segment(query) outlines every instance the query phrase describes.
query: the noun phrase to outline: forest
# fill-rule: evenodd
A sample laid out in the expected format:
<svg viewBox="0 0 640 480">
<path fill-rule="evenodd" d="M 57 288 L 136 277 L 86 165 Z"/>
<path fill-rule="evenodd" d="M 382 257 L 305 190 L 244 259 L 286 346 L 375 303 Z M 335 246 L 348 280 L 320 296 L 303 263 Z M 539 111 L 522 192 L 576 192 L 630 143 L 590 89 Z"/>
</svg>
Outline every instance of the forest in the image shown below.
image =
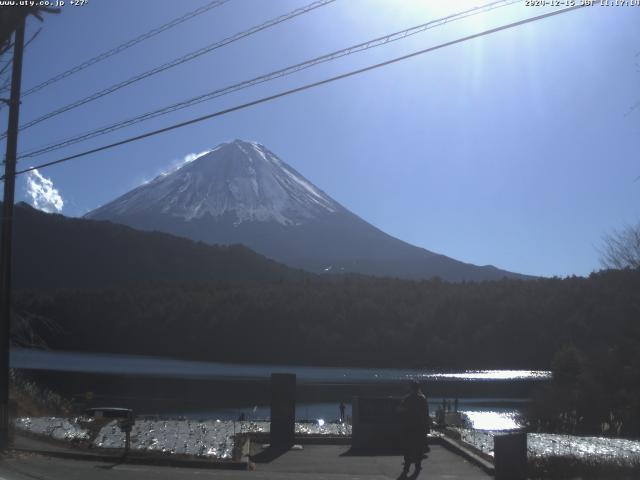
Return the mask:
<svg viewBox="0 0 640 480">
<path fill-rule="evenodd" d="M 158 355 L 215 361 L 289 363 L 301 364 L 459 368 L 551 368 L 555 353 L 570 345 L 596 359 L 625 366 L 635 361 L 640 338 L 640 270 L 605 270 L 586 278 L 580 277 L 486 282 L 448 283 L 435 279 L 423 282 L 346 275 L 272 281 L 195 283 L 145 282 L 135 285 L 90 289 L 21 290 L 14 295 L 17 316 L 35 319 L 31 323 L 50 347 L 58 349 Z"/>
</svg>

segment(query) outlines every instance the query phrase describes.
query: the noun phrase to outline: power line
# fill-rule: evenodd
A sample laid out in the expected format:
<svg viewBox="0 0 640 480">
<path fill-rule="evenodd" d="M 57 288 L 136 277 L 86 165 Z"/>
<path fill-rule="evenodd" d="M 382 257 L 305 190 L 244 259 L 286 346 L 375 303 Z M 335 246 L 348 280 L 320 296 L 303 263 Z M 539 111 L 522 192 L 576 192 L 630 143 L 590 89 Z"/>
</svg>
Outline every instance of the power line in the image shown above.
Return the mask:
<svg viewBox="0 0 640 480">
<path fill-rule="evenodd" d="M 490 29 L 408 54 L 352 71 L 298 87 L 219 111 L 165 127 L 119 141 L 62 158 L 17 171 L 15 175 L 59 164 L 95 153 L 103 151 L 150 137 L 237 111 L 323 85 L 354 76 L 376 69 L 399 62 L 444 48 L 505 30 L 513 28 L 588 6 L 584 4 L 565 8 Z"/>
<path fill-rule="evenodd" d="M 196 9 L 142 34 L 134 38 L 81 63 L 38 84 L 25 91 L 21 96 L 25 97 L 74 74 L 123 51 L 141 42 L 157 35 L 186 21 L 222 5 L 231 0 L 214 0 Z"/>
<path fill-rule="evenodd" d="M 44 121 L 110 94 L 132 84 L 194 59 L 212 51 L 223 47 L 244 38 L 321 7 L 336 1 L 337 0 L 317 0 L 307 5 L 253 27 L 247 30 L 237 33 L 222 40 L 206 46 L 158 66 L 152 69 L 137 75 L 62 107 L 43 115 L 20 126 L 21 131 Z M 0 138 L 7 137 L 4 133 Z"/>
<path fill-rule="evenodd" d="M 499 0 L 434 20 L 342 49 L 281 69 L 247 80 L 218 89 L 174 104 L 96 129 L 20 154 L 18 159 L 31 158 L 109 133 L 163 115 L 248 88 L 266 82 L 294 74 L 305 69 L 343 57 L 400 40 L 447 23 L 490 11 L 494 9 L 521 2 L 521 0 Z"/>
</svg>

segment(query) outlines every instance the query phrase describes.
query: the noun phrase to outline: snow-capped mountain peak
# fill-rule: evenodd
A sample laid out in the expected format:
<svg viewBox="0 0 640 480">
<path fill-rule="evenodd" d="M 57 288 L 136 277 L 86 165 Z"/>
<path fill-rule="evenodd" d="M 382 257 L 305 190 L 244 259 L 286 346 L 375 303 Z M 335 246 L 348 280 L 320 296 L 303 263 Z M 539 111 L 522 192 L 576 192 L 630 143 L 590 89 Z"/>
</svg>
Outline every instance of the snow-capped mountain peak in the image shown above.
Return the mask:
<svg viewBox="0 0 640 480">
<path fill-rule="evenodd" d="M 489 266 L 480 267 L 464 263 L 406 243 L 385 233 L 343 207 L 260 143 L 235 140 L 218 146 L 207 153 L 192 156 L 192 160 L 179 168 L 162 175 L 86 215 L 90 219 L 107 220 L 144 230 L 160 231 L 212 244 L 243 244 L 259 253 L 294 267 L 322 273 L 354 272 L 409 278 L 429 278 L 435 276 L 451 280 L 474 280 L 495 279 L 515 275 Z"/>
<path fill-rule="evenodd" d="M 276 222 L 283 225 L 296 225 L 317 217 L 336 212 L 341 206 L 264 146 L 256 142 L 236 140 L 221 145 L 172 172 L 158 176 L 150 182 L 137 188 L 108 204 L 92 212 L 89 217 L 98 217 L 114 215 L 135 215 L 151 213 L 158 213 L 188 220 L 203 218 L 208 215 L 217 218 L 230 215 L 235 226 L 245 222 Z"/>
</svg>

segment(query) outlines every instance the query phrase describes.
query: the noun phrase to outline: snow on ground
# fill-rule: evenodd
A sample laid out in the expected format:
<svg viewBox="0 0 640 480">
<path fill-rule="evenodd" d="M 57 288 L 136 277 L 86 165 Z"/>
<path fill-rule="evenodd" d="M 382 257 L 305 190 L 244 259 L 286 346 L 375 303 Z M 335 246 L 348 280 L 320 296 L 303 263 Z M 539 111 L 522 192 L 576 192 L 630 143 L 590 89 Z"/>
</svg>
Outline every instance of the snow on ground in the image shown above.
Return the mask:
<svg viewBox="0 0 640 480">
<path fill-rule="evenodd" d="M 147 451 L 222 459 L 232 459 L 234 436 L 239 433 L 269 432 L 270 423 L 265 421 L 244 421 L 240 422 L 213 420 L 169 419 L 137 419 L 131 431 L 131 451 Z M 102 427 L 94 439 L 90 439 L 88 431 L 81 426 L 80 422 L 89 420 L 80 418 L 70 419 L 51 417 L 25 418 L 16 419 L 15 424 L 18 429 L 60 440 L 71 441 L 75 439 L 90 440 L 94 447 L 103 448 L 123 448 L 125 443 L 125 435 L 120 429 L 115 420 Z M 300 422 L 295 425 L 296 434 L 306 435 L 351 435 L 351 425 L 319 422 L 315 423 Z"/>
<path fill-rule="evenodd" d="M 136 421 L 131 432 L 131 451 L 149 451 L 229 460 L 232 456 L 234 436 L 239 433 L 269 433 L 269 421 L 240 421 L 141 418 Z M 597 459 L 619 464 L 640 462 L 640 441 L 616 438 L 588 437 L 554 434 L 538 434 L 530 433 L 527 438 L 530 457 L 546 458 L 559 456 L 583 459 Z M 102 427 L 94 439 L 82 424 L 93 420 L 85 418 L 27 417 L 15 419 L 15 425 L 17 429 L 67 442 L 90 441 L 94 447 L 111 449 L 124 447 L 125 436 L 114 420 Z M 351 424 L 315 422 L 299 422 L 295 424 L 296 435 L 351 435 Z M 493 456 L 493 437 L 506 432 L 457 428 L 462 440 Z"/>
<path fill-rule="evenodd" d="M 640 460 L 640 441 L 617 438 L 610 438 L 586 436 L 578 436 L 558 434 L 546 434 L 528 433 L 527 438 L 529 456 L 534 458 L 569 457 L 588 460 L 601 460 L 606 463 L 625 464 L 637 464 Z M 493 440 L 494 436 L 504 433 L 499 431 L 486 431 L 466 429 L 457 429 L 461 435 L 461 439 L 493 457 L 494 444 Z"/>
<path fill-rule="evenodd" d="M 89 435 L 88 431 L 80 426 L 77 418 L 73 418 L 69 419 L 56 417 L 28 417 L 24 418 L 19 418 L 15 420 L 15 425 L 18 429 L 59 440 L 73 441 L 80 440 L 89 440 Z"/>
</svg>

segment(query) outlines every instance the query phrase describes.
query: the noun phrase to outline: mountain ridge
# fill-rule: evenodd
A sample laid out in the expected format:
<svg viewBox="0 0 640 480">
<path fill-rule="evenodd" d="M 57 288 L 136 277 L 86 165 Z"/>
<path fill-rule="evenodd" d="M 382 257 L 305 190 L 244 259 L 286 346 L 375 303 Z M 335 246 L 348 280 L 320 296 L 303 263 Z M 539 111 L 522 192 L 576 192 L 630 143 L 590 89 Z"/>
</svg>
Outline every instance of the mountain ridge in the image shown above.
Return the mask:
<svg viewBox="0 0 640 480">
<path fill-rule="evenodd" d="M 15 210 L 12 277 L 14 286 L 21 289 L 58 288 L 99 288 L 148 282 L 240 282 L 276 282 L 284 280 L 299 280 L 312 275 L 285 266 L 254 252 L 242 245 L 215 246 L 160 232 L 143 232 L 124 225 L 41 212 L 25 203 L 17 203 Z"/>
</svg>

